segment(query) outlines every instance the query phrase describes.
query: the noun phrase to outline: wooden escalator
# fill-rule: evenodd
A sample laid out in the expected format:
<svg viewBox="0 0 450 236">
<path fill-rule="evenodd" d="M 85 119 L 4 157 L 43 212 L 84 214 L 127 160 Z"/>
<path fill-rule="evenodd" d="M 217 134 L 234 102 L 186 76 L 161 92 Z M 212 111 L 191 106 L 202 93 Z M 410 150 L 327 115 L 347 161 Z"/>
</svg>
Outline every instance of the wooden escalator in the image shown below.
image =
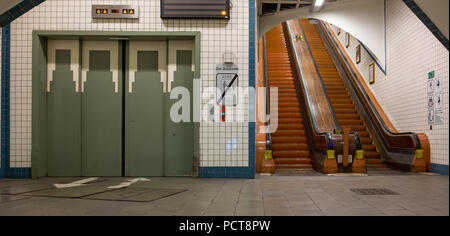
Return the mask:
<svg viewBox="0 0 450 236">
<path fill-rule="evenodd" d="M 365 159 L 366 160 L 367 168 L 385 168 L 389 167 L 382 160 L 380 155 L 377 151 L 373 141 L 368 132 L 366 127 L 361 118 L 345 86 L 343 81 L 338 72 L 321 38 L 313 24 L 312 24 L 306 19 L 302 19 L 300 22 L 313 57 L 317 66 L 319 73 L 322 79 L 331 104 L 341 127 L 350 127 L 352 131 L 356 131 L 360 136 Z"/>
<path fill-rule="evenodd" d="M 276 132 L 271 135 L 272 150 L 276 169 L 312 169 L 311 160 L 305 132 L 303 125 L 302 115 L 294 82 L 294 78 L 287 49 L 284 35 L 282 25 L 279 25 L 266 34 L 267 70 L 269 88 L 278 87 L 278 128 Z"/>
</svg>

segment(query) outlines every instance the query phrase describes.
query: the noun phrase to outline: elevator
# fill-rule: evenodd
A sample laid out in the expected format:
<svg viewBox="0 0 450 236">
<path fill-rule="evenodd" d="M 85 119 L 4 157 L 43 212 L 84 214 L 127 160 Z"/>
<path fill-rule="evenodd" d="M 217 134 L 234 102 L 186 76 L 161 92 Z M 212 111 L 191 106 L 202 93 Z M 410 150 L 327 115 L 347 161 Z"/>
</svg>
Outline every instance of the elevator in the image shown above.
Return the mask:
<svg viewBox="0 0 450 236">
<path fill-rule="evenodd" d="M 194 141 L 195 127 L 194 122 L 183 122 L 171 121 L 170 110 L 177 99 L 170 98 L 170 92 L 177 87 L 184 87 L 192 94 L 195 67 L 194 40 L 180 39 L 146 39 L 104 40 L 88 39 L 84 40 L 50 39 L 46 41 L 46 116 L 47 148 L 46 163 L 48 176 L 191 176 L 193 172 Z M 192 95 L 189 102 L 192 104 Z"/>
</svg>

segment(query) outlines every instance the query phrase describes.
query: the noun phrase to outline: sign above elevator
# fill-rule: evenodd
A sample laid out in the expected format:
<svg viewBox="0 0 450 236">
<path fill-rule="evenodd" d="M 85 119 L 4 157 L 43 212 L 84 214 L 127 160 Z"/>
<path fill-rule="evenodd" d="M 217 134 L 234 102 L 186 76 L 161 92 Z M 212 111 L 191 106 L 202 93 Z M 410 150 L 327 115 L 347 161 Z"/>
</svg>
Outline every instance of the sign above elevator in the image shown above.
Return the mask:
<svg viewBox="0 0 450 236">
<path fill-rule="evenodd" d="M 230 0 L 161 0 L 161 18 L 173 18 L 208 19 L 230 19 Z"/>
<path fill-rule="evenodd" d="M 138 19 L 139 17 L 139 6 L 129 5 L 92 5 L 92 18 L 95 19 Z"/>
</svg>

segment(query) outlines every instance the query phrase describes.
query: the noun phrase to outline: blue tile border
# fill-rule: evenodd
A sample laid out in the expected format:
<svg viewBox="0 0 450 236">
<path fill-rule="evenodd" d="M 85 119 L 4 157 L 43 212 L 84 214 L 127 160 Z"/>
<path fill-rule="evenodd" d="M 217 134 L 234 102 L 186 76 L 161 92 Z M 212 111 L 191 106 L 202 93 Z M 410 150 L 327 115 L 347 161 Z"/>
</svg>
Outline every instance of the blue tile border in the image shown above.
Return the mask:
<svg viewBox="0 0 450 236">
<path fill-rule="evenodd" d="M 24 0 L 12 8 L 0 15 L 0 27 L 3 27 L 9 24 L 13 21 L 21 16 L 36 6 L 40 4 L 46 0 Z"/>
<path fill-rule="evenodd" d="M 248 167 L 201 167 L 200 170 L 200 176 L 203 178 L 254 178 L 254 172 L 252 172 L 252 168 Z"/>
<path fill-rule="evenodd" d="M 1 79 L 1 146 L 1 157 L 2 165 L 0 177 L 7 178 L 31 178 L 31 168 L 10 168 L 10 46 L 11 30 L 10 25 L 6 25 L 6 26 L 2 28 L 2 38 L 1 43 L 2 51 L 1 64 L 2 68 Z"/>
<path fill-rule="evenodd" d="M 249 93 L 249 114 L 248 133 L 249 131 L 248 146 L 249 151 L 248 156 L 249 160 L 248 167 L 200 167 L 200 177 L 207 178 L 255 178 L 255 107 L 254 90 L 252 91 L 255 87 L 255 68 L 256 64 L 255 60 L 256 56 L 256 0 L 249 0 Z"/>
<path fill-rule="evenodd" d="M 6 172 L 6 178 L 15 179 L 31 178 L 31 168 L 9 168 Z"/>
<path fill-rule="evenodd" d="M 448 165 L 436 164 L 431 163 L 431 172 L 449 176 L 449 167 Z"/>
<path fill-rule="evenodd" d="M 403 1 L 410 9 L 422 22 L 431 32 L 441 43 L 448 51 L 449 49 L 449 39 L 445 37 L 445 36 L 431 20 L 413 0 L 403 0 Z"/>
<path fill-rule="evenodd" d="M 10 124 L 9 120 L 10 114 L 10 83 L 9 79 L 10 71 L 10 24 L 2 28 L 2 32 L 1 45 L 2 49 L 1 66 L 2 67 L 1 74 L 1 142 L 1 157 L 2 165 L 1 172 L 2 177 L 7 177 L 7 172 L 9 168 L 9 153 L 10 145 L 9 141 L 10 133 Z"/>
<path fill-rule="evenodd" d="M 256 0 L 249 0 L 249 92 L 249 122 L 248 126 L 249 132 L 249 142 L 248 140 L 249 148 L 249 174 L 250 178 L 254 178 L 255 174 L 255 94 L 254 94 L 256 74 L 256 12 Z"/>
<path fill-rule="evenodd" d="M 2 33 L 1 44 L 2 50 L 1 65 L 2 69 L 1 74 L 1 151 L 0 162 L 1 160 L 0 174 L 0 178 L 31 178 L 31 168 L 10 168 L 10 42 L 11 30 L 10 23 L 46 0 L 24 0 L 12 8 L 0 15 L 0 27 L 2 27 Z"/>
</svg>

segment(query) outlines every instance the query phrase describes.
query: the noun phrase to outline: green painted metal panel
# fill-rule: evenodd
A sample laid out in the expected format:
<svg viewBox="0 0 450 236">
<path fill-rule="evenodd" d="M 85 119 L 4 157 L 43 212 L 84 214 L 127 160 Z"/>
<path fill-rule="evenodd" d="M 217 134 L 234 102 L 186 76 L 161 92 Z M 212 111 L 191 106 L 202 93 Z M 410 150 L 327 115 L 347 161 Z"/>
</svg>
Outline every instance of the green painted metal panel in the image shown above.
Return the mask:
<svg viewBox="0 0 450 236">
<path fill-rule="evenodd" d="M 175 123 L 170 118 L 170 109 L 177 100 L 166 99 L 168 104 L 166 114 L 167 114 L 166 135 L 166 139 L 167 141 L 165 145 L 166 153 L 166 176 L 191 176 L 193 172 L 194 139 L 194 124 L 192 121 L 192 93 L 194 74 L 192 70 L 192 51 L 182 50 L 177 50 L 176 57 L 177 69 L 174 73 L 174 80 L 172 83 L 172 89 L 179 87 L 183 87 L 188 89 L 190 94 L 191 122 L 183 122 Z"/>
<path fill-rule="evenodd" d="M 164 106 L 163 85 L 161 82 L 161 74 L 158 70 L 158 51 L 137 51 L 137 72 L 135 72 L 135 80 L 132 86 L 132 94 L 127 87 L 126 100 L 126 139 L 125 170 L 126 176 L 164 176 L 164 145 L 163 141 L 164 133 Z"/>
<path fill-rule="evenodd" d="M 33 33 L 32 72 L 32 147 L 32 178 L 37 178 L 47 176 L 48 172 L 47 159 L 48 147 L 47 136 L 48 132 L 47 123 L 47 94 L 46 90 L 47 72 L 47 62 L 46 58 L 47 46 L 47 40 L 40 38 L 37 34 Z"/>
<path fill-rule="evenodd" d="M 81 176 L 81 98 L 79 93 L 75 90 L 76 84 L 73 80 L 73 72 L 70 67 L 71 54 L 71 50 L 56 50 L 55 55 L 55 60 L 56 64 L 53 73 L 53 80 L 50 86 L 51 89 L 47 96 L 48 116 L 48 176 Z"/>
<path fill-rule="evenodd" d="M 118 69 L 118 92 L 115 91 L 115 85 L 113 82 L 113 72 L 110 71 L 111 51 L 101 51 L 89 50 L 89 70 L 87 73 L 83 96 L 82 97 L 82 123 L 83 127 L 82 142 L 83 147 L 82 172 L 83 176 L 122 176 L 121 142 L 122 130 L 122 93 L 121 86 L 122 82 L 121 69 Z M 121 68 L 121 54 L 119 49 L 118 68 Z"/>
<path fill-rule="evenodd" d="M 47 114 L 48 106 L 46 88 L 46 69 L 47 65 L 46 61 L 47 43 L 47 39 L 94 40 L 107 40 L 113 37 L 127 37 L 131 40 L 155 40 L 188 39 L 195 39 L 195 77 L 199 79 L 200 73 L 200 32 L 132 32 L 82 31 L 33 31 L 33 87 L 32 142 L 32 174 L 33 178 L 48 176 L 48 123 Z M 194 155 L 197 155 L 196 162 L 198 162 L 199 138 L 199 124 L 194 122 L 194 135 L 193 139 L 194 145 Z M 165 104 L 168 99 L 168 95 L 165 95 Z M 87 128 L 82 127 L 82 133 Z M 166 107 L 166 114 L 170 114 Z M 120 149 L 116 152 L 120 155 Z M 199 163 L 193 163 L 198 166 Z M 119 78 L 121 79 L 119 70 Z M 165 135 L 169 134 L 166 131 Z"/>
</svg>

